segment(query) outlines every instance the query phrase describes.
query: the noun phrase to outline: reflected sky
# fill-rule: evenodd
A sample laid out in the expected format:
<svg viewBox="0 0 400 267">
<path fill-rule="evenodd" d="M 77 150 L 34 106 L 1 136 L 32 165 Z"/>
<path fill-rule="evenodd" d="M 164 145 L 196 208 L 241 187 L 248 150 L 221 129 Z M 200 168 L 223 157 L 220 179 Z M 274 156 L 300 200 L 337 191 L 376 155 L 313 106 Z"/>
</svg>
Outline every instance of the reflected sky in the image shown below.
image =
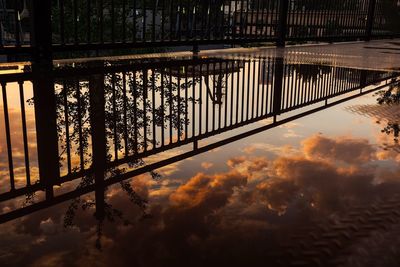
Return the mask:
<svg viewBox="0 0 400 267">
<path fill-rule="evenodd" d="M 372 92 L 266 130 L 235 142 L 159 168 L 153 174 L 145 173 L 108 187 L 105 191 L 104 214 L 100 221 L 95 201 L 95 192 L 59 204 L 0 225 L 0 266 L 205 266 L 262 266 L 269 262 L 274 266 L 286 266 L 292 262 L 281 262 L 279 254 L 284 252 L 285 248 L 298 242 L 294 237 L 322 226 L 347 219 L 354 210 L 367 209 L 372 203 L 381 203 L 394 198 L 400 187 L 399 166 L 400 156 L 394 127 L 386 127 L 398 122 L 398 115 L 389 110 L 399 103 L 378 103 L 382 93 Z M 26 103 L 27 124 L 33 183 L 38 179 L 36 158 L 34 109 Z M 251 124 L 200 140 L 199 146 L 211 144 L 243 132 L 274 123 L 272 117 L 258 120 Z M 19 94 L 9 93 L 8 100 L 13 140 L 21 140 Z M 188 143 L 144 158 L 146 164 L 170 158 L 190 150 L 194 144 Z M 8 186 L 8 171 L 6 138 L 0 135 L 0 175 L 3 189 Z M 14 142 L 16 181 L 23 183 L 23 160 L 23 143 Z M 5 213 L 26 204 L 28 195 L 0 204 L 1 211 Z M 368 247 L 368 239 L 355 238 L 343 245 L 348 250 Z M 361 254 L 353 253 L 355 260 L 336 252 L 335 257 L 344 259 L 344 265 L 365 260 Z M 79 186 L 75 181 L 56 186 L 56 193 L 71 190 Z M 75 153 L 72 157 L 73 165 L 79 165 L 79 143 L 70 146 Z M 398 89 L 383 87 L 385 97 L 390 92 L 395 96 Z M 29 201 L 43 200 L 43 193 L 39 192 Z M 265 79 L 258 75 L 252 82 L 254 86 Z M 0 119 L 0 133 L 4 133 L 4 115 Z M 324 75 L 324 69 L 317 69 L 316 78 Z M 304 74 L 300 83 L 306 84 L 310 78 Z M 388 257 L 386 266 L 391 266 L 393 258 Z M 264 81 L 265 88 L 273 88 L 272 84 Z M 24 100 L 31 98 L 33 93 L 26 93 Z M 252 63 L 247 66 L 256 69 L 258 65 Z M 285 85 L 292 86 L 288 77 Z M 371 230 L 380 232 L 379 227 Z M 240 95 L 232 95 L 235 100 Z M 280 117 L 290 117 L 290 113 Z"/>
</svg>

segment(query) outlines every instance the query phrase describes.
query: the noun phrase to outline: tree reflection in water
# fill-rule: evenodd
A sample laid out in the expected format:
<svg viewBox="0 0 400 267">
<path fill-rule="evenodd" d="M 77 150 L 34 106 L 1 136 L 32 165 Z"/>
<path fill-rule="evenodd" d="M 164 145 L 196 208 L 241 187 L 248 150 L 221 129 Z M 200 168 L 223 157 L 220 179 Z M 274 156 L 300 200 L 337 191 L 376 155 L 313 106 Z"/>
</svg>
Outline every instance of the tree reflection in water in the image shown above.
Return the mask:
<svg viewBox="0 0 400 267">
<path fill-rule="evenodd" d="M 377 98 L 377 103 L 382 106 L 398 106 L 400 103 L 400 84 L 396 83 L 394 84 L 389 85 L 387 89 L 378 91 L 376 94 Z M 399 143 L 400 127 L 398 120 L 387 119 L 386 125 L 381 131 L 382 133 L 386 133 L 388 135 L 393 135 L 393 139 L 396 147 Z M 380 124 L 382 120 L 378 120 L 377 123 Z M 387 146 L 386 144 L 386 148 L 387 150 Z"/>
<path fill-rule="evenodd" d="M 118 159 L 123 152 L 125 156 L 147 150 L 148 146 L 159 145 L 159 141 L 152 139 L 150 125 L 166 128 L 167 123 L 171 123 L 173 129 L 183 135 L 184 126 L 189 124 L 189 119 L 180 117 L 177 115 L 187 113 L 188 106 L 194 99 L 186 99 L 178 92 L 188 90 L 199 80 L 178 81 L 171 76 L 154 69 L 150 70 L 145 69 L 140 71 L 117 73 L 96 74 L 84 80 L 67 78 L 54 81 L 58 90 L 56 95 L 57 103 L 57 127 L 60 146 L 60 168 L 67 167 L 71 173 L 76 173 L 93 163 L 91 146 L 92 136 L 99 133 L 92 132 L 91 119 L 90 96 L 91 91 L 102 91 L 102 88 L 96 88 L 90 85 L 93 79 L 98 80 L 92 84 L 104 83 L 104 114 L 106 146 L 106 161 L 110 163 L 112 159 Z M 103 211 L 96 210 L 94 215 L 98 222 L 97 230 L 98 236 L 96 247 L 101 248 L 102 226 L 105 220 L 112 222 L 119 219 L 125 224 L 131 224 L 131 222 L 124 218 L 123 213 L 104 200 Z M 67 209 L 64 219 L 64 227 L 73 227 L 76 213 L 78 209 L 89 210 L 96 207 L 96 201 L 88 198 L 76 197 Z M 132 187 L 129 180 L 120 182 L 121 189 L 127 194 L 131 202 L 140 208 L 144 218 L 148 217 L 147 208 L 147 200 L 139 196 Z M 83 176 L 77 188 L 84 188 L 95 183 L 95 178 L 93 174 Z M 117 176 L 124 172 L 125 168 L 111 167 L 105 170 L 104 178 Z M 161 98 L 168 100 L 155 107 L 149 96 L 150 94 L 160 94 Z M 138 158 L 128 162 L 128 168 L 135 168 L 145 165 L 144 160 Z M 72 167 L 71 156 L 78 158 L 80 162 L 79 166 Z M 159 173 L 153 171 L 149 172 L 154 179 L 160 179 Z M 108 188 L 104 186 L 102 195 L 104 195 Z M 67 159 L 67 164 L 63 163 Z"/>
</svg>

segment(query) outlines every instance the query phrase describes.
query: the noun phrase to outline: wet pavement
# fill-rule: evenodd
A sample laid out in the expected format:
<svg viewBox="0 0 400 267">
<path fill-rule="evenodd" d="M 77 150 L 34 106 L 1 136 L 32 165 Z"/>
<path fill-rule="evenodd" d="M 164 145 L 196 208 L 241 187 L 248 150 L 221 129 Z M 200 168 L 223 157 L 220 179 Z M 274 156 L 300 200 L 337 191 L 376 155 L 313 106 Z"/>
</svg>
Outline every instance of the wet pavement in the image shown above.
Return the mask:
<svg viewBox="0 0 400 267">
<path fill-rule="evenodd" d="M 0 266 L 322 266 L 398 266 L 400 218 L 399 136 L 400 68 L 398 39 L 344 44 L 310 45 L 283 49 L 261 48 L 202 52 L 196 57 L 186 53 L 97 59 L 93 64 L 85 60 L 57 61 L 55 71 L 39 75 L 34 73 L 2 74 L 0 129 Z M 32 96 L 43 92 L 44 88 L 54 88 L 54 109 L 40 107 Z M 53 128 L 45 123 L 53 118 L 56 123 Z M 51 138 L 58 141 L 55 148 Z"/>
</svg>

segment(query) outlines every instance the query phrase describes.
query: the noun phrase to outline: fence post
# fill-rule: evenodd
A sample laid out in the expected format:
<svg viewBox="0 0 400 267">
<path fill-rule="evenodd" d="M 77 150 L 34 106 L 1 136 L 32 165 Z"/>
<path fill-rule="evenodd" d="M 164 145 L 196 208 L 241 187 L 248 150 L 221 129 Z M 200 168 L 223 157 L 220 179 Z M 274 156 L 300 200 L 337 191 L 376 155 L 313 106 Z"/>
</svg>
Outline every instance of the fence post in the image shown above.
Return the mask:
<svg viewBox="0 0 400 267">
<path fill-rule="evenodd" d="M 34 77 L 32 81 L 33 88 L 36 129 L 38 158 L 39 167 L 40 183 L 44 185 L 46 193 L 46 199 L 50 200 L 53 196 L 53 185 L 58 182 L 60 175 L 59 161 L 58 144 L 57 115 L 56 97 L 55 95 L 54 80 L 52 71 L 45 68 L 41 69 L 37 66 L 33 68 Z"/>
<path fill-rule="evenodd" d="M 32 51 L 32 70 L 34 77 L 32 82 L 33 86 L 37 142 L 40 183 L 44 184 L 46 195 L 46 199 L 49 200 L 53 197 L 53 185 L 58 182 L 60 175 L 58 145 L 57 116 L 57 110 L 54 83 L 54 79 L 52 71 L 52 41 L 51 32 L 51 0 L 29 0 L 29 11 L 31 23 L 30 36 Z"/>
<path fill-rule="evenodd" d="M 274 74 L 274 78 L 273 99 L 273 112 L 274 116 L 280 115 L 282 107 L 281 106 L 283 89 L 284 71 L 284 62 L 283 58 L 276 58 L 274 63 L 275 63 Z"/>
<path fill-rule="evenodd" d="M 51 8 L 52 0 L 29 0 L 29 6 L 31 23 L 30 36 L 31 46 L 33 50 L 32 58 L 33 64 L 40 65 L 51 65 L 52 61 L 52 36 L 51 13 Z"/>
<path fill-rule="evenodd" d="M 95 188 L 96 210 L 95 216 L 100 221 L 104 221 L 105 213 L 104 179 L 106 168 L 107 158 L 105 115 L 105 87 L 104 83 L 105 75 L 100 73 L 101 74 L 94 74 L 89 77 L 89 95 L 90 107 L 89 112 L 91 128 L 92 144 L 92 165 L 96 189 Z M 91 66 L 103 66 L 104 62 L 100 61 L 91 63 Z"/>
<path fill-rule="evenodd" d="M 376 4 L 376 0 L 370 0 L 369 3 L 368 14 L 366 26 L 365 41 L 370 41 L 371 39 L 372 31 L 373 27 L 374 19 Z"/>
<path fill-rule="evenodd" d="M 283 47 L 285 46 L 287 27 L 287 22 L 289 7 L 289 0 L 280 0 L 278 19 L 277 32 L 277 43 L 276 43 L 278 47 Z"/>
<path fill-rule="evenodd" d="M 361 70 L 360 77 L 360 87 L 362 87 L 362 88 L 366 86 L 367 84 L 367 77 L 368 71 L 366 70 Z"/>
</svg>

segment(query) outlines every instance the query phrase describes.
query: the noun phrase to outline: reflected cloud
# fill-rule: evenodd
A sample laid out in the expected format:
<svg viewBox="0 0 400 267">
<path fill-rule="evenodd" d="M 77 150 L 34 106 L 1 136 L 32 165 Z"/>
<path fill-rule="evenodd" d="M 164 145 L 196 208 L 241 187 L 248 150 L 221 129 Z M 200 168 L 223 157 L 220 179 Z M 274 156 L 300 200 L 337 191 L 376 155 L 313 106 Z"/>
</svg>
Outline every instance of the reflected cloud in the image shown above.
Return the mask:
<svg viewBox="0 0 400 267">
<path fill-rule="evenodd" d="M 209 162 L 204 162 L 202 163 L 201 164 L 201 165 L 203 169 L 207 170 L 213 167 L 215 165 L 213 163 Z"/>
<path fill-rule="evenodd" d="M 17 222 L 16 230 L 23 235 L 35 236 L 39 241 L 31 245 L 32 254 L 38 250 L 45 251 L 46 256 L 35 260 L 32 266 L 43 260 L 48 263 L 69 262 L 73 264 L 86 264 L 95 259 L 100 261 L 105 266 L 124 266 L 128 265 L 143 266 L 197 266 L 206 264 L 214 266 L 218 263 L 239 266 L 250 262 L 256 265 L 266 258 L 265 250 L 273 248 L 278 242 L 279 237 L 289 231 L 293 231 L 315 219 L 333 216 L 353 206 L 400 190 L 397 168 L 389 169 L 377 157 L 379 150 L 367 140 L 353 137 L 328 137 L 320 135 L 313 135 L 303 141 L 300 149 L 292 153 L 286 153 L 294 150 L 283 146 L 274 148 L 274 158 L 250 156 L 249 153 L 227 160 L 228 171 L 209 175 L 200 171 L 186 180 L 177 180 L 172 177 L 156 182 L 147 174 L 136 177 L 130 183 L 140 197 L 151 200 L 147 210 L 151 217 L 143 220 L 141 210 L 133 205 L 127 205 L 129 200 L 120 187 L 112 187 L 107 192 L 107 201 L 113 208 L 123 211 L 130 210 L 126 214 L 132 224 L 110 223 L 105 224 L 102 233 L 102 246 L 104 253 L 94 248 L 97 233 L 94 226 L 93 208 L 79 214 L 75 225 L 65 236 L 60 234 L 64 208 L 44 210 L 40 213 L 34 213 Z M 62 247 L 53 246 L 56 241 L 68 244 L 79 242 L 79 254 L 66 249 L 67 245 Z M 244 150 L 248 152 L 256 148 L 265 153 L 268 149 L 263 150 L 255 144 Z M 206 161 L 197 165 L 203 169 Z"/>
<path fill-rule="evenodd" d="M 303 141 L 302 144 L 304 153 L 307 158 L 312 159 L 330 160 L 337 161 L 344 163 L 353 164 L 361 164 L 373 160 L 375 156 L 376 149 L 371 145 L 367 139 L 357 139 L 349 137 L 341 137 L 334 139 L 328 138 L 321 135 L 315 135 Z"/>
<path fill-rule="evenodd" d="M 289 145 L 279 146 L 266 143 L 254 143 L 244 148 L 243 151 L 247 154 L 252 154 L 258 150 L 261 151 L 270 152 L 276 154 L 294 154 L 298 152 L 292 145 Z"/>
<path fill-rule="evenodd" d="M 208 209 L 214 209 L 221 206 L 224 206 L 227 202 L 229 198 L 233 193 L 233 188 L 243 186 L 247 183 L 247 177 L 234 170 L 233 172 L 218 174 L 212 176 L 201 173 L 192 178 L 185 184 L 179 187 L 170 197 L 171 204 L 175 207 L 194 208 L 192 207 L 203 205 Z"/>
</svg>

